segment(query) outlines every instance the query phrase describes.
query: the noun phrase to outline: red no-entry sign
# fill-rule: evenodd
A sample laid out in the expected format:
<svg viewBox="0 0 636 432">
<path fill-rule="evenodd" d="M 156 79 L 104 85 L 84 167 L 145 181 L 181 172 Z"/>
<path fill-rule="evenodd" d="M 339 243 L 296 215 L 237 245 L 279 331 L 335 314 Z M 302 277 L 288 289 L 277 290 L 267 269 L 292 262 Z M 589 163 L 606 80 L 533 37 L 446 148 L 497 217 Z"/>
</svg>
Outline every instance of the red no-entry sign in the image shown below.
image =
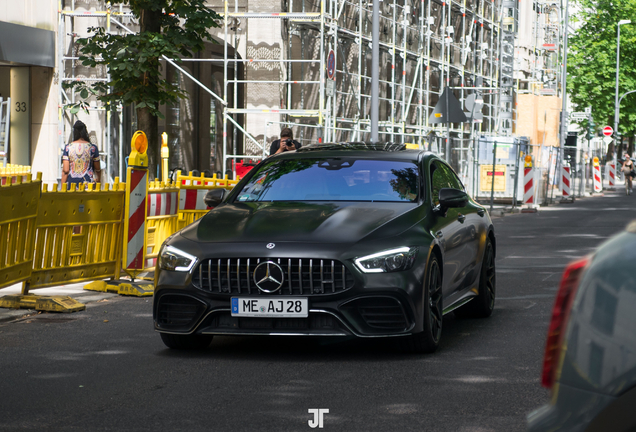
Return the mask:
<svg viewBox="0 0 636 432">
<path fill-rule="evenodd" d="M 605 126 L 603 129 L 603 132 L 604 136 L 608 136 L 606 137 L 612 136 L 613 132 L 613 128 L 609 126 Z"/>
</svg>

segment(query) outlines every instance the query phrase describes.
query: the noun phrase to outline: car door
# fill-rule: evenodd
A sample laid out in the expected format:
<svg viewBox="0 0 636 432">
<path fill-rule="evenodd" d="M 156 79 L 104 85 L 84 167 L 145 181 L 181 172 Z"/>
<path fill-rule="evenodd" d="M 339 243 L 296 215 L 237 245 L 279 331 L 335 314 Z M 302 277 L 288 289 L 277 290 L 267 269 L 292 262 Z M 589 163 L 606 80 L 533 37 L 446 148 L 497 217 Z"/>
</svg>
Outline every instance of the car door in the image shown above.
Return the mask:
<svg viewBox="0 0 636 432">
<path fill-rule="evenodd" d="M 458 218 L 459 212 L 455 209 L 449 209 L 445 212 L 439 211 L 433 211 L 433 221 L 431 230 L 438 242 L 444 253 L 443 272 L 443 294 L 445 298 L 455 292 L 459 288 L 461 280 L 458 278 L 464 267 L 462 261 L 462 242 L 463 244 L 462 231 L 463 225 Z M 450 171 L 441 160 L 433 160 L 430 164 L 429 178 L 431 192 L 430 199 L 430 204 L 434 210 L 439 204 L 439 191 L 443 188 L 449 188 L 453 187 L 452 179 L 450 175 Z"/>
<path fill-rule="evenodd" d="M 457 252 L 460 265 L 459 275 L 457 275 L 458 283 L 457 290 L 461 290 L 473 287 L 477 281 L 481 267 L 481 241 L 486 239 L 487 229 L 485 218 L 485 212 L 483 208 L 469 199 L 465 207 L 453 209 L 457 219 L 460 222 L 461 226 L 456 235 L 461 238 L 455 241 L 461 244 L 461 250 Z M 447 165 L 443 163 L 443 167 L 447 172 L 451 187 L 465 192 L 465 188 L 456 173 Z"/>
</svg>

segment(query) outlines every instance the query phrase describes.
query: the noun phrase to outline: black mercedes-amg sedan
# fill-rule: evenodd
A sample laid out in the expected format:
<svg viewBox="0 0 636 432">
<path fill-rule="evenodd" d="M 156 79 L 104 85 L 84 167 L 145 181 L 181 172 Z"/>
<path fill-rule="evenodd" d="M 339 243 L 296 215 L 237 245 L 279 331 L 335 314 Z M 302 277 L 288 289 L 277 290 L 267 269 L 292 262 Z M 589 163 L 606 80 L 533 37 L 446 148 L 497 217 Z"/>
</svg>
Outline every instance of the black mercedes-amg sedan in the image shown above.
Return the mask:
<svg viewBox="0 0 636 432">
<path fill-rule="evenodd" d="M 489 317 L 495 303 L 495 232 L 487 211 L 469 197 L 457 175 L 444 160 L 431 153 L 408 149 L 402 144 L 345 143 L 308 146 L 265 159 L 228 193 L 223 188 L 210 191 L 205 201 L 213 208 L 207 215 L 170 237 L 162 247 L 156 269 L 153 315 L 155 327 L 169 348 L 206 348 L 215 335 L 300 335 L 376 337 L 400 337 L 407 351 L 432 352 L 438 348 L 442 331 L 443 315 L 454 310 L 457 316 Z"/>
</svg>

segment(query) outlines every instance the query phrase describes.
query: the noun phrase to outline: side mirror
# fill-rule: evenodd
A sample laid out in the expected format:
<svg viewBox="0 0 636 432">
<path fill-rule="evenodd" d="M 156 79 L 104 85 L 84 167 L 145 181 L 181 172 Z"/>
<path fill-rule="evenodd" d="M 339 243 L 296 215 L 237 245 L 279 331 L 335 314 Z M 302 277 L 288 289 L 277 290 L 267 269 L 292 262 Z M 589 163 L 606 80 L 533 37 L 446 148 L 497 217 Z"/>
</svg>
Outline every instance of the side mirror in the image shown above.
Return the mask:
<svg viewBox="0 0 636 432">
<path fill-rule="evenodd" d="M 217 189 L 214 189 L 207 192 L 204 198 L 204 202 L 207 207 L 214 207 L 218 206 L 222 202 L 226 195 L 226 190 L 221 188 Z"/>
<path fill-rule="evenodd" d="M 464 192 L 460 190 L 451 188 L 441 188 L 439 194 L 439 199 L 440 207 L 444 209 L 450 208 L 454 208 L 463 207 L 467 204 L 468 200 L 468 195 Z"/>
</svg>

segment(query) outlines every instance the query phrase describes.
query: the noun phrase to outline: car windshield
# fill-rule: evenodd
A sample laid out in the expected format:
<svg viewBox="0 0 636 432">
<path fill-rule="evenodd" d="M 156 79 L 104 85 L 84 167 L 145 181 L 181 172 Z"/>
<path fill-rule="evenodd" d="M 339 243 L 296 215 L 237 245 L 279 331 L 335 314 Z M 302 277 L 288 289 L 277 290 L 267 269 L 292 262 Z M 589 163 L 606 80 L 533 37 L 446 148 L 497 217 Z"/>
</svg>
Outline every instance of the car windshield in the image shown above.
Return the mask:
<svg viewBox="0 0 636 432">
<path fill-rule="evenodd" d="M 339 157 L 335 158 L 319 158 L 275 160 L 266 161 L 260 165 L 248 184 L 244 186 L 235 199 L 241 202 L 266 201 L 355 201 L 416 202 L 418 195 L 418 167 L 411 162 L 361 159 Z"/>
</svg>

